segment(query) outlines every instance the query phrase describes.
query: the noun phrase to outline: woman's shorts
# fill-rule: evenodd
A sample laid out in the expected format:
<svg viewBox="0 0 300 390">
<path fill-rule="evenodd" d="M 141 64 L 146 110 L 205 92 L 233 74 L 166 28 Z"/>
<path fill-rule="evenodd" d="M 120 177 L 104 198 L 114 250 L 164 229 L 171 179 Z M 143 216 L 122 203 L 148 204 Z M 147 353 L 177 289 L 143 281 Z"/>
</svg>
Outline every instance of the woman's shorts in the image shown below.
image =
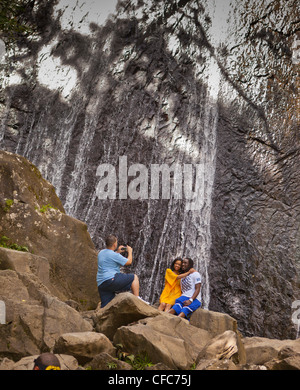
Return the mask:
<svg viewBox="0 0 300 390">
<path fill-rule="evenodd" d="M 175 302 L 175 305 L 171 308 L 174 309 L 177 315 L 178 315 L 182 312 L 184 313 L 186 318 L 189 319 L 189 318 L 193 312 L 201 306 L 201 302 L 199 300 L 195 299 L 191 304 L 187 306 L 183 306 L 183 302 L 189 299 L 189 297 L 184 296 L 178 297 Z"/>
<path fill-rule="evenodd" d="M 98 286 L 98 291 L 100 296 L 101 302 L 101 308 L 105 307 L 115 296 L 116 293 L 119 292 L 126 291 L 130 290 L 132 283 L 134 279 L 134 274 L 129 274 L 117 273 L 114 277 L 105 281 Z"/>
</svg>

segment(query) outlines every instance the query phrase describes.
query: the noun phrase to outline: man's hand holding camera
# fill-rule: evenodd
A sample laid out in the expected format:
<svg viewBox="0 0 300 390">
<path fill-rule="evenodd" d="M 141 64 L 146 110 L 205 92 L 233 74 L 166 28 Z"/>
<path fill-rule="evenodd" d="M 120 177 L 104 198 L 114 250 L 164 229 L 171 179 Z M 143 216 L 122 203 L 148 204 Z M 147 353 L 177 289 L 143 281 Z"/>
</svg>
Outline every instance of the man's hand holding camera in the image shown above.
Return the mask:
<svg viewBox="0 0 300 390">
<path fill-rule="evenodd" d="M 127 251 L 129 253 L 131 252 L 132 254 L 132 247 L 131 247 L 128 245 L 120 245 L 118 248 L 117 252 L 120 253 Z"/>
<path fill-rule="evenodd" d="M 132 263 L 133 255 L 132 257 L 133 248 L 128 245 L 120 245 L 118 248 L 117 252 L 128 259 L 127 263 L 124 265 L 130 265 Z"/>
</svg>

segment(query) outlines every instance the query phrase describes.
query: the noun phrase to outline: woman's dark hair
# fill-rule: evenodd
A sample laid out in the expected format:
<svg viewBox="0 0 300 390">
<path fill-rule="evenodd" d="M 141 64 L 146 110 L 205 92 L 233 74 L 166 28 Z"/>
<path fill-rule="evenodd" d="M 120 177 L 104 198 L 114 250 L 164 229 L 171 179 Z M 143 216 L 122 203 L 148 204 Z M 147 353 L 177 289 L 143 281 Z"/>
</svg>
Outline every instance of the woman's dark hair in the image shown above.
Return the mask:
<svg viewBox="0 0 300 390">
<path fill-rule="evenodd" d="M 174 266 L 176 261 L 181 261 L 182 263 L 182 258 L 180 257 L 176 257 L 178 258 L 175 258 L 171 264 L 170 268 L 173 272 L 174 270 Z M 179 272 L 181 273 L 181 268 Z"/>
</svg>

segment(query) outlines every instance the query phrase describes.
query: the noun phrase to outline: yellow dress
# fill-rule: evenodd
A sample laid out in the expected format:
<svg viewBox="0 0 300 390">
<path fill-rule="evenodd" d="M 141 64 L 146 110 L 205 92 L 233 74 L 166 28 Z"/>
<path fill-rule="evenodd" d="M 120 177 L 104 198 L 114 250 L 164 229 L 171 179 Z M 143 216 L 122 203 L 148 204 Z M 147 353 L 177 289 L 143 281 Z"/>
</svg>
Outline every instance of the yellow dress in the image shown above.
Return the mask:
<svg viewBox="0 0 300 390">
<path fill-rule="evenodd" d="M 181 296 L 180 280 L 176 280 L 178 275 L 174 273 L 169 267 L 166 271 L 165 278 L 165 286 L 160 297 L 160 303 L 165 303 L 169 304 L 174 305 L 176 299 Z"/>
</svg>

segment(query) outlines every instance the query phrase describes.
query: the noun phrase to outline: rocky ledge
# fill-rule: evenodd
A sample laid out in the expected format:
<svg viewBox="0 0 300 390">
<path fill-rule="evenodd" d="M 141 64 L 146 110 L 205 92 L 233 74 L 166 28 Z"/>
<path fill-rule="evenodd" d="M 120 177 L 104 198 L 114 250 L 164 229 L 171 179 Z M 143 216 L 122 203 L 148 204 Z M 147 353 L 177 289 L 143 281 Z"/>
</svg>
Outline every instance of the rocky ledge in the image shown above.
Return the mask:
<svg viewBox="0 0 300 390">
<path fill-rule="evenodd" d="M 7 323 L 0 326 L 0 370 L 32 370 L 34 360 L 40 352 L 50 351 L 55 353 L 61 362 L 62 369 L 67 370 L 89 369 L 96 370 L 133 370 L 135 365 L 130 364 L 137 357 L 145 361 L 144 369 L 192 370 L 261 370 L 300 369 L 300 340 L 280 340 L 257 337 L 243 337 L 239 331 L 236 320 L 226 314 L 200 309 L 193 314 L 190 322 L 186 320 L 160 311 L 129 293 L 118 294 L 105 308 L 79 312 L 73 306 L 73 301 L 63 302 L 51 295 L 46 286 L 33 274 L 8 269 L 0 271 L 0 297 L 7 302 Z"/>
</svg>

